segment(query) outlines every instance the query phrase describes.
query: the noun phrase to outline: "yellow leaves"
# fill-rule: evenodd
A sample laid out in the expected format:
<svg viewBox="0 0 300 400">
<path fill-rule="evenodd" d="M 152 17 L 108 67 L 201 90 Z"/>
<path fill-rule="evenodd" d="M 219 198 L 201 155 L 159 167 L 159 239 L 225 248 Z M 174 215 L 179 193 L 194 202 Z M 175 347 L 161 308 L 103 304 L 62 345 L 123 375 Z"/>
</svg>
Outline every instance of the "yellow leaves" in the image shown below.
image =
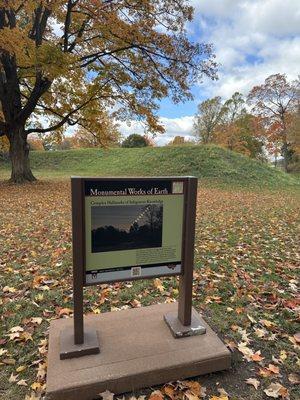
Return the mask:
<svg viewBox="0 0 300 400">
<path fill-rule="evenodd" d="M 270 329 L 275 327 L 276 326 L 274 322 L 264 319 L 261 319 L 259 322 L 267 328 Z"/>
<path fill-rule="evenodd" d="M 30 340 L 33 340 L 32 335 L 28 332 L 23 330 L 25 329 L 19 326 L 17 326 L 12 328 L 11 327 L 10 332 L 12 332 L 6 335 L 8 336 L 10 341 L 20 342 L 22 341 L 26 342 Z"/>
<path fill-rule="evenodd" d="M 229 400 L 229 397 L 225 395 L 220 395 L 222 396 L 213 396 L 208 399 L 210 400 Z"/>
<path fill-rule="evenodd" d="M 163 285 L 161 280 L 159 278 L 155 278 L 154 281 L 154 285 L 156 288 L 157 289 L 162 293 L 166 290 L 165 289 Z"/>
<path fill-rule="evenodd" d="M 280 353 L 280 359 L 283 363 L 287 358 L 287 354 L 285 350 L 281 350 Z"/>
<path fill-rule="evenodd" d="M 3 289 L 3 293 L 14 293 L 18 290 L 17 289 L 13 287 L 5 286 Z"/>
<path fill-rule="evenodd" d="M 11 28 L 5 27 L 1 29 L 0 42 L 0 48 L 3 49 L 9 53 L 15 55 L 19 61 L 23 66 L 27 66 L 29 61 L 28 58 L 28 54 L 33 54 L 35 45 L 33 41 L 28 38 L 28 32 L 24 29 L 19 28 L 21 27 L 17 27 Z"/>
<path fill-rule="evenodd" d="M 60 47 L 55 43 L 48 42 L 44 42 L 37 50 L 37 63 L 40 64 L 42 68 L 45 75 L 51 80 L 69 73 L 71 65 L 75 63 L 78 58 L 69 53 L 64 53 Z"/>
<path fill-rule="evenodd" d="M 36 391 L 41 389 L 42 388 L 42 384 L 39 382 L 35 382 L 33 383 L 32 383 L 30 387 L 34 390 Z"/>
<path fill-rule="evenodd" d="M 26 368 L 26 366 L 19 366 L 16 370 L 16 372 L 21 373 L 19 372 L 23 372 Z"/>
</svg>

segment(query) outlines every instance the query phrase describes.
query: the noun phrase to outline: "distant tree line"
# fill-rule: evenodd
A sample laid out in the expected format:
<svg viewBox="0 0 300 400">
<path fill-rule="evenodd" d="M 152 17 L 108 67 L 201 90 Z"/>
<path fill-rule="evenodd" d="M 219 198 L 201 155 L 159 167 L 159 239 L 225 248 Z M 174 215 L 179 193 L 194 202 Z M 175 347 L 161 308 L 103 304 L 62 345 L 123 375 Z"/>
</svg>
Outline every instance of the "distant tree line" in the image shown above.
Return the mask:
<svg viewBox="0 0 300 400">
<path fill-rule="evenodd" d="M 268 77 L 263 84 L 253 87 L 246 99 L 241 93 L 235 92 L 229 100 L 222 101 L 221 97 L 216 97 L 206 100 L 199 104 L 194 123 L 194 134 L 196 142 L 205 144 L 214 143 L 227 148 L 247 155 L 253 158 L 265 159 L 265 152 L 274 156 L 275 162 L 281 155 L 283 166 L 286 172 L 299 162 L 300 136 L 300 79 L 289 82 L 285 74 L 276 74 Z"/>
</svg>

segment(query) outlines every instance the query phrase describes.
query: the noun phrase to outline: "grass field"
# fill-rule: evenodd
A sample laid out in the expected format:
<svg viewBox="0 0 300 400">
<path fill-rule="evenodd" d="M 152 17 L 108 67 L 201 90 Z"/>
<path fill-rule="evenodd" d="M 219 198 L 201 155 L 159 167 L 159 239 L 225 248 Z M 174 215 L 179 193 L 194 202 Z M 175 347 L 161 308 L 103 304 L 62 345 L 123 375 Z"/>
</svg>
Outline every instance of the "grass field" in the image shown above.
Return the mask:
<svg viewBox="0 0 300 400">
<path fill-rule="evenodd" d="M 299 275 L 299 194 L 297 180 L 273 169 L 228 152 L 221 160 L 217 156 L 222 151 L 212 146 L 201 150 L 201 157 L 194 148 L 190 152 L 185 148 L 173 148 L 167 158 L 168 149 L 156 149 L 156 159 L 161 158 L 161 164 L 154 164 L 151 170 L 146 150 L 128 150 L 127 156 L 118 149 L 113 152 L 80 151 L 44 154 L 48 159 L 42 163 L 42 153 L 33 154 L 32 161 L 38 175 L 43 177 L 56 165 L 51 177 L 30 185 L 14 186 L 4 182 L 0 183 L 2 206 L 0 212 L 0 263 L 1 313 L 0 348 L 0 400 L 39 399 L 45 391 L 46 361 L 48 341 L 47 330 L 51 319 L 72 316 L 72 278 L 70 204 L 69 174 L 129 175 L 180 174 L 195 174 L 200 177 L 196 231 L 194 287 L 194 305 L 233 351 L 233 365 L 231 370 L 157 388 L 137 392 L 134 396 L 145 395 L 155 400 L 166 398 L 173 400 L 195 400 L 202 398 L 213 400 L 265 400 L 269 398 L 299 400 L 299 325 L 297 321 L 300 303 L 297 286 Z M 99 313 L 177 300 L 178 293 L 177 278 L 168 278 L 85 288 L 85 312 Z M 93 153 L 110 160 L 106 164 L 92 160 Z M 181 163 L 190 163 L 192 170 L 187 170 Z M 7 176 L 8 170 L 4 166 L 1 176 Z M 216 159 L 205 157 L 212 153 Z M 91 156 L 90 166 L 85 160 Z M 220 169 L 215 170 L 212 164 L 216 164 Z"/>
<path fill-rule="evenodd" d="M 192 146 L 123 149 L 117 148 L 107 150 L 91 149 L 85 149 L 49 152 L 31 152 L 31 165 L 36 176 L 42 178 L 60 178 L 72 175 L 125 176 L 131 175 L 135 176 L 176 175 L 193 175 L 211 185 L 217 184 L 219 186 L 233 185 L 243 187 L 266 187 L 273 188 L 287 186 L 299 186 L 299 180 L 276 169 L 264 163 L 252 160 L 245 156 L 212 145 L 210 146 Z M 0 179 L 9 177 L 9 164 L 0 163 Z"/>
</svg>

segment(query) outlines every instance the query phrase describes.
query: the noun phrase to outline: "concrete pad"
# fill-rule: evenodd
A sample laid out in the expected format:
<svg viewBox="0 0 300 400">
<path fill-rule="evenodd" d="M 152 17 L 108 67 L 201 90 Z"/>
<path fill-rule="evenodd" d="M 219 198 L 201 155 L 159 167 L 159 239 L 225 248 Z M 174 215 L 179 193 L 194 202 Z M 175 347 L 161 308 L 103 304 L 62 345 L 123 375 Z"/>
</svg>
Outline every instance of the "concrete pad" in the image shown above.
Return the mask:
<svg viewBox="0 0 300 400">
<path fill-rule="evenodd" d="M 50 327 L 47 381 L 47 400 L 91 400 L 98 394 L 106 390 L 117 394 L 155 385 L 230 368 L 231 359 L 230 352 L 208 325 L 201 318 L 201 323 L 206 329 L 206 334 L 181 338 L 174 338 L 164 319 L 164 314 L 177 311 L 178 303 L 171 303 L 95 315 L 89 315 L 85 317 L 85 326 L 91 329 L 96 329 L 101 347 L 101 353 L 77 358 L 60 360 L 60 332 L 70 328 L 73 323 L 73 319 L 61 319 L 52 321 Z"/>
<path fill-rule="evenodd" d="M 182 324 L 178 318 L 178 314 L 177 310 L 173 311 L 174 312 L 169 312 L 164 315 L 164 319 L 168 326 L 169 326 L 170 330 L 175 338 L 183 338 L 189 336 L 204 334 L 206 333 L 206 329 L 201 323 L 201 318 L 199 314 L 193 309 L 192 310 L 191 325 L 187 326 L 182 325 Z"/>
</svg>

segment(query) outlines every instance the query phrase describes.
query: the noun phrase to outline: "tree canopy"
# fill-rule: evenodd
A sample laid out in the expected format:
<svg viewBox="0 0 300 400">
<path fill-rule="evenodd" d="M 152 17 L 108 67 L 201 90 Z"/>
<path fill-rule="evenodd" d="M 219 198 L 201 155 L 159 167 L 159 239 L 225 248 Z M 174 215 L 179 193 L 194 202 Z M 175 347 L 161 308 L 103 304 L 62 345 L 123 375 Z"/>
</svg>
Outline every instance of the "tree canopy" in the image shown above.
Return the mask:
<svg viewBox="0 0 300 400">
<path fill-rule="evenodd" d="M 122 147 L 127 148 L 135 148 L 146 147 L 149 145 L 148 142 L 147 138 L 141 135 L 137 134 L 132 134 L 127 137 L 127 139 L 126 137 L 122 143 Z"/>
<path fill-rule="evenodd" d="M 263 84 L 255 86 L 249 94 L 248 99 L 249 103 L 253 105 L 253 112 L 260 117 L 266 133 L 268 141 L 276 148 L 279 146 L 281 153 L 283 157 L 284 167 L 287 172 L 288 164 L 292 148 L 291 131 L 296 132 L 295 125 L 296 119 L 294 118 L 297 111 L 299 112 L 300 102 L 300 79 L 289 82 L 285 74 L 274 74 L 266 78 Z"/>
</svg>

